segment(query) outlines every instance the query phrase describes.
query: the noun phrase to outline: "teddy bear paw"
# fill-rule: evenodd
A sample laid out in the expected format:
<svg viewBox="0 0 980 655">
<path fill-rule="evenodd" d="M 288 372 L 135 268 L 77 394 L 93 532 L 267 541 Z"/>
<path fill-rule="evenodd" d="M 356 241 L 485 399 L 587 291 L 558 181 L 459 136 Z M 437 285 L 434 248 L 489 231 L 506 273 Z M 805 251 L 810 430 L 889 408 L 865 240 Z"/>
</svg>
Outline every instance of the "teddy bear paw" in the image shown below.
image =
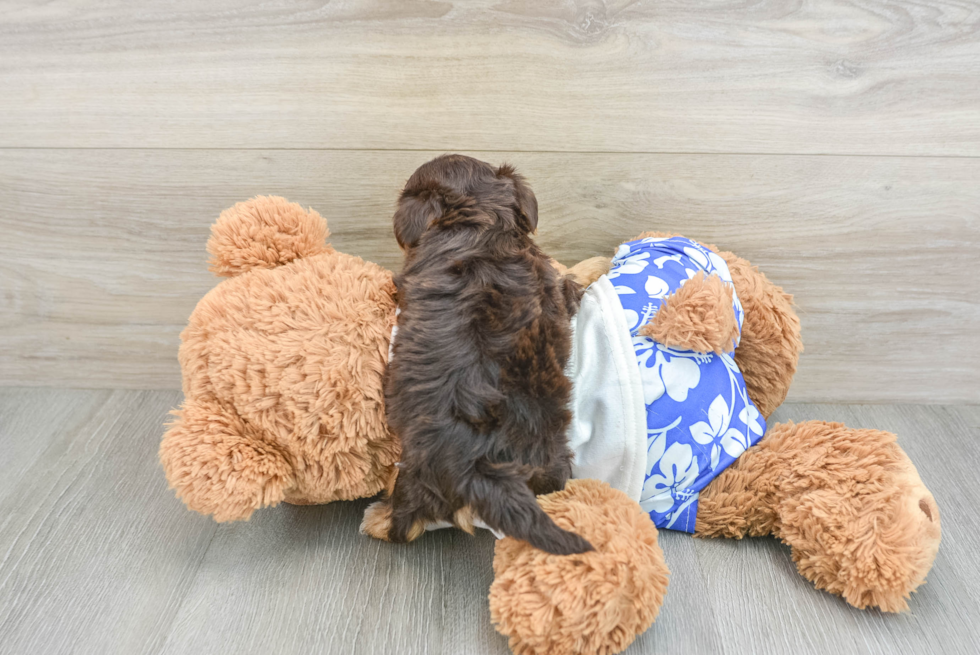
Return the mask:
<svg viewBox="0 0 980 655">
<path fill-rule="evenodd" d="M 563 556 L 551 555 L 517 539 L 506 537 L 496 543 L 493 565 L 495 576 L 489 595 L 491 617 L 497 631 L 507 636 L 513 652 L 528 655 L 609 655 L 621 652 L 653 623 L 663 602 L 669 575 L 658 541 L 658 533 L 649 515 L 624 493 L 596 480 L 569 480 L 564 490 L 538 497 L 540 506 L 562 528 L 572 530 L 588 539 L 595 550 L 582 554 Z"/>
<path fill-rule="evenodd" d="M 779 536 L 790 545 L 800 573 L 818 587 L 842 596 L 849 603 L 858 608 L 874 606 L 888 612 L 907 611 L 909 595 L 924 582 L 936 556 L 941 537 L 939 510 L 934 498 L 923 483 L 910 459 L 894 440 L 894 435 L 874 430 L 851 430 L 849 444 L 853 452 L 841 451 L 842 461 L 849 462 L 839 470 L 844 474 L 834 475 L 834 467 L 826 467 L 820 486 L 784 499 L 781 506 Z"/>
</svg>

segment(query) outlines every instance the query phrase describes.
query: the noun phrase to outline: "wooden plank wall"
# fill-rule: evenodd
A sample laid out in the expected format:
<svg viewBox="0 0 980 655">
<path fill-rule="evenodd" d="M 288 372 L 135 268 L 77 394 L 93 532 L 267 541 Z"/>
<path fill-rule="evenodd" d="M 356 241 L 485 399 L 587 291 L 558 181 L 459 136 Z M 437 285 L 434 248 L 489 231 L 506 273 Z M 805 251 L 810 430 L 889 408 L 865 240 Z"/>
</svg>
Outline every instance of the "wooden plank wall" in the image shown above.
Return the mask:
<svg viewBox="0 0 980 655">
<path fill-rule="evenodd" d="M 208 226 L 223 208 L 258 193 L 280 194 L 317 209 L 330 221 L 335 247 L 398 268 L 389 217 L 399 187 L 419 163 L 448 150 L 516 164 L 531 180 L 541 206 L 540 242 L 566 264 L 610 249 L 645 228 L 679 231 L 745 255 L 797 298 L 807 349 L 790 397 L 798 401 L 980 402 L 980 301 L 975 287 L 980 271 L 980 4 L 973 2 L 769 2 L 760 4 L 501 0 L 459 3 L 398 0 L 317 3 L 159 2 L 42 3 L 7 0 L 0 22 L 0 384 L 122 388 L 177 388 L 177 335 L 195 303 L 215 282 L 205 269 Z"/>
</svg>

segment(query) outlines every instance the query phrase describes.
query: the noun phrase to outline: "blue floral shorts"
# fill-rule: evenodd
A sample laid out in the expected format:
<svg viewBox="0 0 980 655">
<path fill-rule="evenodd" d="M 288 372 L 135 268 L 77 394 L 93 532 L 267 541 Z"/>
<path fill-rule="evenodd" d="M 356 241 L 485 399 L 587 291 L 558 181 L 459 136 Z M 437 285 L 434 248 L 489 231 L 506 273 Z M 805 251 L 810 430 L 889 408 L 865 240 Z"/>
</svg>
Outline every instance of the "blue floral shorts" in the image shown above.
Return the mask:
<svg viewBox="0 0 980 655">
<path fill-rule="evenodd" d="M 733 352 L 720 354 L 671 349 L 637 333 L 657 312 L 665 299 L 699 271 L 719 276 L 725 282 L 733 284 L 726 262 L 712 251 L 686 237 L 640 239 L 622 244 L 613 260 L 608 277 L 614 286 L 625 314 L 642 380 L 647 419 L 647 468 L 640 504 L 651 515 L 657 527 L 692 532 L 695 528 L 699 492 L 742 453 L 761 438 L 766 428 L 765 422 L 748 396 L 744 380 L 733 358 Z M 733 290 L 733 308 L 741 330 L 744 315 L 741 305 Z"/>
</svg>

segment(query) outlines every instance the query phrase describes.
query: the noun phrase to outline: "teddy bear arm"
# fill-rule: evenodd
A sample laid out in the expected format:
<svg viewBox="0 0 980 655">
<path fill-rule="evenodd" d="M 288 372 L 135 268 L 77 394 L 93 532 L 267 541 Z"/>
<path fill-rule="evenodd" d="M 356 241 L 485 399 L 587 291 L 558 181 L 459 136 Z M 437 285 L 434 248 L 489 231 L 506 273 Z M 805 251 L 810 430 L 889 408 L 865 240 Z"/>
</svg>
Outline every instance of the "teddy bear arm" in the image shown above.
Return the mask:
<svg viewBox="0 0 980 655">
<path fill-rule="evenodd" d="M 875 430 L 855 430 L 838 423 L 810 422 L 773 425 L 761 440 L 707 486 L 699 496 L 696 535 L 704 537 L 732 537 L 774 535 L 789 545 L 800 573 L 818 587 L 838 595 L 857 608 L 875 606 L 890 612 L 906 610 L 908 595 L 923 583 L 938 550 L 941 534 L 938 506 L 893 434 Z"/>
<path fill-rule="evenodd" d="M 562 277 L 569 277 L 582 287 L 586 288 L 597 280 L 603 275 L 608 272 L 611 264 L 611 258 L 602 256 L 597 256 L 582 261 L 571 267 L 567 267 L 556 260 L 550 259 L 552 265 Z"/>
<path fill-rule="evenodd" d="M 715 353 L 732 352 L 739 337 L 739 327 L 733 307 L 732 288 L 716 275 L 706 275 L 702 270 L 673 293 L 665 298 L 663 304 L 651 320 L 639 329 L 639 333 L 669 347 L 704 353 Z"/>
<path fill-rule="evenodd" d="M 254 434 L 238 415 L 215 401 L 189 399 L 175 414 L 177 418 L 170 425 L 161 442 L 159 456 L 169 483 L 189 509 L 211 516 L 219 522 L 249 519 L 254 510 L 280 503 L 294 483 L 293 470 L 283 453 Z"/>
</svg>

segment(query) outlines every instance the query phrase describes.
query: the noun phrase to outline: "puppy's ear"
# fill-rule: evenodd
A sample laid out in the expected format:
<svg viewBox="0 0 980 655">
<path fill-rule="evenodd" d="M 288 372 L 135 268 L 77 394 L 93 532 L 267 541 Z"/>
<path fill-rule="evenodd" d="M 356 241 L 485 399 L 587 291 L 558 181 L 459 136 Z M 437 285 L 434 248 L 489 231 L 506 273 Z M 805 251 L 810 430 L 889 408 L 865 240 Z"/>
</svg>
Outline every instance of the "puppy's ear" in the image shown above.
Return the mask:
<svg viewBox="0 0 980 655">
<path fill-rule="evenodd" d="M 517 173 L 512 166 L 505 164 L 497 168 L 497 176 L 510 179 L 513 185 L 513 189 L 518 215 L 518 219 L 524 229 L 529 233 L 536 232 L 538 220 L 538 209 L 536 197 L 527 184 L 523 176 Z"/>
<path fill-rule="evenodd" d="M 393 220 L 395 237 L 400 247 L 405 250 L 416 246 L 422 235 L 433 221 L 441 217 L 444 211 L 443 197 L 437 190 L 427 189 L 408 195 L 403 193 L 399 201 Z"/>
</svg>

